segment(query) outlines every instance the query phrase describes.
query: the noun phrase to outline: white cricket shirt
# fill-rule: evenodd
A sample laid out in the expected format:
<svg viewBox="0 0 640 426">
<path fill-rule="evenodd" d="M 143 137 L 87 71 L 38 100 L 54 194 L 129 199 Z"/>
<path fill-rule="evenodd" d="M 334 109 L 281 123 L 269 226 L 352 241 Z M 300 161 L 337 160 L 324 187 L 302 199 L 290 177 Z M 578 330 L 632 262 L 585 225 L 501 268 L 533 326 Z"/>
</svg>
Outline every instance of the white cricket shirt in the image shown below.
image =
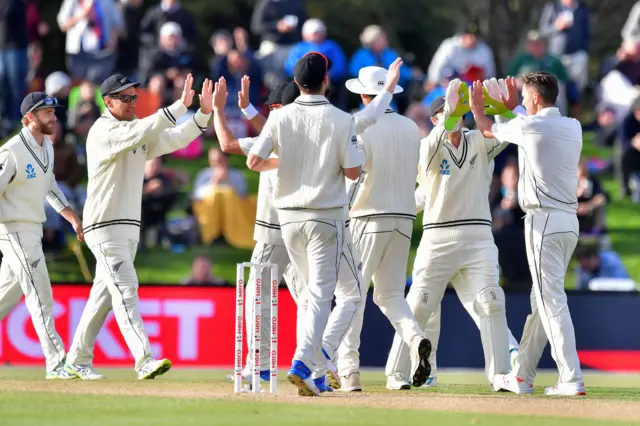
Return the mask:
<svg viewBox="0 0 640 426">
<path fill-rule="evenodd" d="M 318 219 L 327 219 L 346 220 L 348 216 L 348 202 L 343 169 L 361 166 L 362 158 L 357 146 L 356 126 L 352 116 L 331 105 L 323 95 L 301 95 L 295 102 L 271 112 L 265 125 L 251 153 L 265 159 L 273 152 L 279 157 L 279 164 L 273 185 L 273 206 L 277 209 L 280 223 Z"/>
<path fill-rule="evenodd" d="M 489 190 L 488 176 L 493 167 L 493 159 L 508 145 L 493 139 L 487 139 L 477 130 L 462 129 L 462 140 L 457 148 L 449 141 L 443 125 L 439 123 L 421 143 L 420 162 L 418 180 L 419 186 L 415 192 L 415 206 L 419 212 L 424 206 L 423 223 L 423 238 L 436 243 L 465 240 L 493 239 L 491 228 L 491 215 L 488 198 Z"/>
<path fill-rule="evenodd" d="M 351 217 L 372 217 L 389 216 L 402 217 L 414 220 L 416 216 L 414 194 L 420 151 L 420 132 L 418 126 L 411 120 L 390 110 L 359 137 L 366 158 L 366 162 L 359 182 L 359 187 L 354 191 L 350 214 Z"/>
<path fill-rule="evenodd" d="M 277 175 L 277 170 L 271 170 L 260 173 L 256 217 L 256 225 L 254 229 L 254 240 L 276 245 L 284 245 L 281 234 L 277 211 L 272 204 L 274 180 Z M 385 91 L 376 96 L 365 108 L 357 112 L 353 116 L 357 133 L 360 134 L 376 123 L 379 118 L 383 116 L 391 101 L 392 97 L 389 92 Z M 246 156 L 249 153 L 256 142 L 258 138 L 240 138 L 238 141 L 240 147 Z M 346 179 L 348 183 L 353 181 Z"/>
<path fill-rule="evenodd" d="M 4 234 L 23 231 L 42 233 L 42 225 L 46 219 L 44 207 L 45 198 L 58 213 L 69 205 L 65 197 L 58 187 L 53 173 L 54 153 L 51 141 L 45 136 L 41 147 L 35 140 L 29 130 L 25 127 L 16 135 L 0 147 L 0 234 Z"/>
<path fill-rule="evenodd" d="M 558 210 L 570 213 L 577 213 L 578 166 L 582 148 L 582 127 L 576 119 L 562 116 L 557 107 L 544 108 L 534 116 L 519 116 L 505 123 L 494 124 L 491 131 L 498 140 L 518 144 L 520 177 L 518 184 L 518 195 L 520 207 L 525 211 L 540 209 Z"/>
<path fill-rule="evenodd" d="M 210 116 L 198 111 L 192 118 L 175 127 L 175 118 L 187 112 L 187 108 L 180 100 L 172 105 L 159 111 L 148 117 L 131 121 L 119 121 L 107 111 L 92 125 L 87 138 L 87 156 L 88 176 L 87 199 L 84 206 L 83 225 L 86 242 L 90 247 L 107 241 L 120 240 L 139 240 L 141 205 L 145 161 L 169 153 L 186 146 L 205 130 Z"/>
</svg>

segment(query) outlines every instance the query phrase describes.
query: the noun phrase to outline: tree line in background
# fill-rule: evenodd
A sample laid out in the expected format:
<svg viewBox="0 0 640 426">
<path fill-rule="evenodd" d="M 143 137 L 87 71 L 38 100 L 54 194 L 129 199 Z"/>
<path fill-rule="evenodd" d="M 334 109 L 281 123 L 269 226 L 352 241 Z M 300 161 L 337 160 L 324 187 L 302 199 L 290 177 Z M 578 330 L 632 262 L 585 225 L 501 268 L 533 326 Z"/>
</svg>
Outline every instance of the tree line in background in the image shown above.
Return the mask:
<svg viewBox="0 0 640 426">
<path fill-rule="evenodd" d="M 510 58 L 521 46 L 527 31 L 536 28 L 545 0 L 449 0 L 445 1 L 427 0 L 306 0 L 309 16 L 321 19 L 327 24 L 329 35 L 343 46 L 348 55 L 359 47 L 359 34 L 365 26 L 374 23 L 382 26 L 387 31 L 391 45 L 399 49 L 405 56 L 405 60 L 426 70 L 432 57 L 442 40 L 454 34 L 461 23 L 469 16 L 479 21 L 483 37 L 493 49 L 498 70 L 503 72 Z M 257 0 L 183 0 L 182 4 L 194 14 L 199 35 L 197 48 L 198 58 L 205 65 L 212 52 L 208 42 L 212 32 L 221 29 L 232 29 L 238 25 L 249 29 L 253 8 Z M 591 11 L 592 26 L 591 51 L 591 70 L 596 73 L 603 58 L 614 53 L 621 43 L 620 31 L 635 0 L 581 0 Z M 58 31 L 53 31 L 44 41 L 44 67 L 47 72 L 64 69 L 64 35 Z M 44 19 L 53 25 L 62 0 L 36 0 Z M 160 0 L 145 0 L 144 8 L 157 4 Z M 256 49 L 260 40 L 252 35 L 252 44 Z"/>
</svg>

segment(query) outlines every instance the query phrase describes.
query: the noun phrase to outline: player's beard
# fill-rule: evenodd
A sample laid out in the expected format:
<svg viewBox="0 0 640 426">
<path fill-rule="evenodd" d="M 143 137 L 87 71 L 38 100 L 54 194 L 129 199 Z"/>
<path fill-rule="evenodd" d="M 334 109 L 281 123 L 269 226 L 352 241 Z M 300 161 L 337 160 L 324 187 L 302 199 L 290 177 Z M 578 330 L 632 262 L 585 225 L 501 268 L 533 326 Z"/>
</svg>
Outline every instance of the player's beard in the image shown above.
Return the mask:
<svg viewBox="0 0 640 426">
<path fill-rule="evenodd" d="M 52 135 L 55 133 L 56 127 L 56 122 L 55 120 L 51 120 L 47 122 L 42 121 L 34 116 L 36 126 L 35 130 L 39 132 L 44 135 Z"/>
</svg>

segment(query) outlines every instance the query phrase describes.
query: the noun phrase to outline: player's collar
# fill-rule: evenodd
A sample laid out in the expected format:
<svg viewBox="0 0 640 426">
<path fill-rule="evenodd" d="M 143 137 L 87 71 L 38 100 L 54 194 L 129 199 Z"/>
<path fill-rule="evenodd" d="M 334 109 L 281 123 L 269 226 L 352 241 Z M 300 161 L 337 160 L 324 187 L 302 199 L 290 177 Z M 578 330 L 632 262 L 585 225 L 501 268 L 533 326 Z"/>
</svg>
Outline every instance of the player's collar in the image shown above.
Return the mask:
<svg viewBox="0 0 640 426">
<path fill-rule="evenodd" d="M 549 107 L 542 109 L 535 115 L 540 116 L 559 116 L 561 115 L 559 109 L 556 107 Z"/>
</svg>

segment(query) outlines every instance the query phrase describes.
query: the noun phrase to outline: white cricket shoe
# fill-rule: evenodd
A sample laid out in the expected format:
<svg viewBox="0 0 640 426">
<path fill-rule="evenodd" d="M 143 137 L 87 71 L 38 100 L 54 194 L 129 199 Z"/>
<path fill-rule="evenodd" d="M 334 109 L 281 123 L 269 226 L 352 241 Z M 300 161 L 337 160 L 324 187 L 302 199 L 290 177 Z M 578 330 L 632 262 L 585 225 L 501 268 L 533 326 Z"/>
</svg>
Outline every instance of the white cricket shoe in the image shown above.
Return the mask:
<svg viewBox="0 0 640 426">
<path fill-rule="evenodd" d="M 138 372 L 138 380 L 148 380 L 153 379 L 158 376 L 163 374 L 170 370 L 172 364 L 167 358 L 160 360 L 150 359 L 145 362 Z"/>
<path fill-rule="evenodd" d="M 48 380 L 71 380 L 76 378 L 76 377 L 70 374 L 66 371 L 65 371 L 64 367 L 61 367 L 49 373 L 47 373 L 45 379 Z"/>
<path fill-rule="evenodd" d="M 354 372 L 348 375 L 340 377 L 341 386 L 338 390 L 342 392 L 361 392 L 362 388 L 360 380 L 360 372 Z"/>
<path fill-rule="evenodd" d="M 437 377 L 434 376 L 430 376 L 422 387 L 425 388 L 432 388 L 437 386 Z"/>
<path fill-rule="evenodd" d="M 404 375 L 400 373 L 396 373 L 387 378 L 386 388 L 389 390 L 410 390 L 410 383 Z"/>
<path fill-rule="evenodd" d="M 337 367 L 336 366 L 331 359 L 325 349 L 322 349 L 322 352 L 325 357 L 327 365 L 326 371 L 329 384 L 330 387 L 336 390 L 341 388 L 341 382 Z"/>
<path fill-rule="evenodd" d="M 106 380 L 105 376 L 98 373 L 94 370 L 92 366 L 88 365 L 83 365 L 65 364 L 64 370 L 75 378 L 78 378 L 84 380 Z"/>
<path fill-rule="evenodd" d="M 504 390 L 518 394 L 533 394 L 533 385 L 525 382 L 523 379 L 510 373 L 505 375 L 501 374 L 495 374 L 493 381 L 493 388 L 496 392 Z"/>
<path fill-rule="evenodd" d="M 431 353 L 432 346 L 430 341 L 426 338 L 420 337 L 415 337 L 412 342 L 410 349 L 412 380 L 412 385 L 415 387 L 420 387 L 425 384 L 430 375 L 431 369 L 428 359 Z"/>
<path fill-rule="evenodd" d="M 545 388 L 544 394 L 548 396 L 587 396 L 586 389 L 583 383 L 562 383 L 558 382 L 555 387 L 549 387 Z"/>
</svg>

